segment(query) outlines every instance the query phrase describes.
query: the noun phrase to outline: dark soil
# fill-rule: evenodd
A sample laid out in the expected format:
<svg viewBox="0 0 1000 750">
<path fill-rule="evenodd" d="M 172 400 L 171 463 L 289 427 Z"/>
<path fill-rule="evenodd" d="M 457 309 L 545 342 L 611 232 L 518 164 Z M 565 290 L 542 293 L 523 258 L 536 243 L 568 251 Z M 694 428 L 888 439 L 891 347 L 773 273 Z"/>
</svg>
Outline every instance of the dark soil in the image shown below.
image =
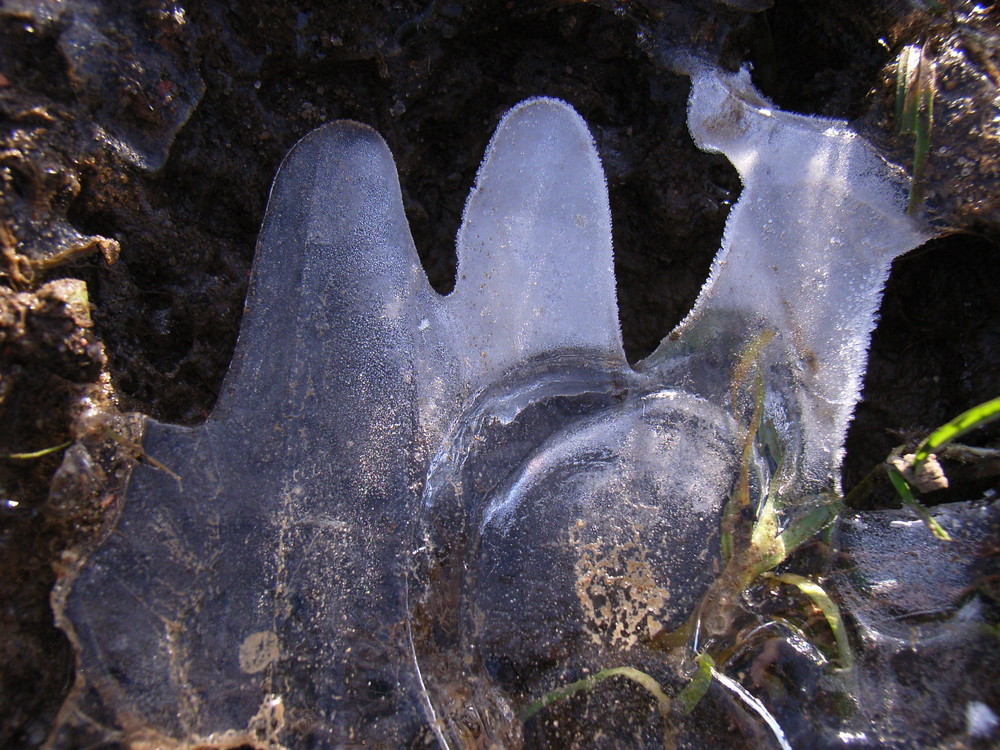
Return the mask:
<svg viewBox="0 0 1000 750">
<path fill-rule="evenodd" d="M 496 122 L 510 106 L 531 95 L 552 95 L 568 100 L 591 125 L 610 187 L 622 327 L 630 359 L 646 356 L 690 307 L 707 273 L 740 182 L 725 159 L 696 150 L 685 126 L 686 79 L 670 72 L 665 51 L 686 45 L 731 67 L 751 60 L 761 89 L 786 109 L 849 118 L 905 166 L 912 161 L 913 142 L 893 135 L 893 61 L 904 44 L 925 39 L 938 57 L 942 105 L 925 183 L 929 215 L 948 235 L 896 261 L 873 342 L 864 396 L 848 439 L 845 484 L 851 487 L 894 447 L 997 393 L 1000 349 L 1000 171 L 994 118 L 998 59 L 984 41 L 997 31 L 998 11 L 969 17 L 969 4 L 955 1 L 950 16 L 922 14 L 905 2 L 780 0 L 700 1 L 464 3 L 441 0 L 308 2 L 79 0 L 67 8 L 48 0 L 17 0 L 0 8 L 0 236 L 4 285 L 0 287 L 0 455 L 23 454 L 82 438 L 79 416 L 91 404 L 141 412 L 167 422 L 196 424 L 211 411 L 235 343 L 254 246 L 272 176 L 294 141 L 325 121 L 351 117 L 381 131 L 395 155 L 414 239 L 433 285 L 443 293 L 453 285 L 455 233 L 477 167 Z M 98 524 L 110 490 L 87 481 L 51 488 L 62 452 L 35 459 L 0 460 L 0 747 L 34 747 L 42 741 L 72 678 L 72 651 L 52 622 L 49 593 L 66 552 Z M 957 497 L 973 497 L 998 483 L 988 475 L 957 486 Z"/>
</svg>

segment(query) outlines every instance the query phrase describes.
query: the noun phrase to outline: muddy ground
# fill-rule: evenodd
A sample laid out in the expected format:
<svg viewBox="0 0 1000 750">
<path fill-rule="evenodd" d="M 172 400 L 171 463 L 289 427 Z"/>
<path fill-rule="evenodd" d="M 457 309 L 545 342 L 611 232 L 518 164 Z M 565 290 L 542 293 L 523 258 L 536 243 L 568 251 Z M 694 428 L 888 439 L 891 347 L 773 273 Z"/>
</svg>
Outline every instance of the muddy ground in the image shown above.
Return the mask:
<svg viewBox="0 0 1000 750">
<path fill-rule="evenodd" d="M 5 0 L 0 7 L 0 392 L 0 662 L 0 747 L 35 747 L 42 741 L 72 678 L 72 652 L 53 622 L 48 596 L 65 554 L 99 528 L 113 483 L 100 466 L 61 449 L 35 458 L 36 452 L 81 439 L 97 452 L 107 437 L 79 416 L 91 406 L 141 412 L 171 423 L 196 424 L 210 413 L 235 343 L 254 246 L 272 177 L 284 153 L 303 135 L 328 120 L 352 117 L 381 131 L 396 157 L 414 239 L 433 284 L 442 293 L 452 286 L 455 238 L 464 201 L 489 137 L 504 110 L 529 95 L 552 95 L 571 102 L 592 127 L 610 187 L 622 325 L 627 350 L 633 361 L 645 356 L 690 307 L 707 273 L 740 182 L 725 159 L 697 151 L 685 130 L 686 79 L 669 71 L 669 50 L 682 45 L 732 68 L 750 61 L 759 87 L 787 110 L 848 118 L 905 168 L 912 167 L 914 139 L 898 135 L 893 119 L 895 62 L 904 45 L 920 43 L 937 65 L 935 125 L 922 189 L 929 218 L 944 236 L 896 261 L 872 347 L 864 395 L 849 436 L 844 482 L 849 489 L 891 450 L 1000 390 L 1000 58 L 996 42 L 1000 11 L 954 0 L 939 12 L 936 3 L 846 0 L 580 2 L 346 1 L 336 3 L 84 0 Z M 947 499 L 976 498 L 997 485 L 996 470 L 959 468 Z M 893 501 L 883 488 L 859 502 L 870 507 Z"/>
</svg>

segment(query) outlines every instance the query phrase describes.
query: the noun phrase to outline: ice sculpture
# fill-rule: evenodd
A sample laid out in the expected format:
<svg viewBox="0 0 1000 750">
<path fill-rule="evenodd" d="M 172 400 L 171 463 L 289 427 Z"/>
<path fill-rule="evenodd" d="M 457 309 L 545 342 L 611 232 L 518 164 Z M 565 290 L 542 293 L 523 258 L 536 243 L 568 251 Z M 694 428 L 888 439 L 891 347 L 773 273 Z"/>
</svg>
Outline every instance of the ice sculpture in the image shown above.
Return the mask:
<svg viewBox="0 0 1000 750">
<path fill-rule="evenodd" d="M 671 690 L 684 683 L 663 637 L 683 627 L 732 554 L 731 496 L 742 496 L 744 518 L 769 505 L 782 528 L 829 502 L 882 286 L 892 259 L 925 238 L 904 212 L 905 195 L 885 164 L 840 122 L 779 113 L 755 94 L 746 75 L 694 69 L 690 129 L 701 147 L 722 151 L 738 167 L 745 186 L 707 285 L 688 319 L 636 370 L 624 359 L 617 320 L 608 200 L 599 160 L 584 121 L 560 100 L 532 99 L 510 110 L 498 127 L 471 193 L 458 240 L 459 268 L 454 293 L 443 299 L 430 289 L 413 248 L 391 154 L 377 133 L 357 123 L 332 123 L 305 137 L 284 160 L 268 204 L 237 351 L 214 414 L 195 430 L 147 421 L 144 451 L 182 477 L 138 465 L 114 529 L 80 569 L 65 607 L 80 657 L 79 679 L 50 744 L 63 747 L 88 734 L 135 747 L 251 744 L 256 747 L 516 747 L 524 741 L 524 708 L 547 692 L 605 668 L 641 664 Z M 535 746 L 570 746 L 583 730 L 592 746 L 661 743 L 663 727 L 647 692 L 626 683 L 613 696 L 588 692 L 527 726 Z M 703 642 L 725 624 L 699 623 Z"/>
</svg>

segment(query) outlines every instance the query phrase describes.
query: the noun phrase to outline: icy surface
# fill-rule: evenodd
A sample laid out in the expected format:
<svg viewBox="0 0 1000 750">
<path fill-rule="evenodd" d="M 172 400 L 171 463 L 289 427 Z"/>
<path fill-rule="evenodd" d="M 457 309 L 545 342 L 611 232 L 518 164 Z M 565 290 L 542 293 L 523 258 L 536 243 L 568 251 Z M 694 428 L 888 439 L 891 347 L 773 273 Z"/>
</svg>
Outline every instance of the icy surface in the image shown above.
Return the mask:
<svg viewBox="0 0 1000 750">
<path fill-rule="evenodd" d="M 582 119 L 562 101 L 535 98 L 512 109 L 498 127 L 471 193 L 458 240 L 459 268 L 454 294 L 442 299 L 429 286 L 413 250 L 392 157 L 379 135 L 356 123 L 331 123 L 303 139 L 282 163 L 268 205 L 236 355 L 212 418 L 195 430 L 148 422 L 144 451 L 183 478 L 138 465 L 115 528 L 80 570 L 65 607 L 80 651 L 80 678 L 51 744 L 64 746 L 114 736 L 128 744 L 210 741 L 270 747 L 518 746 L 523 740 L 518 711 L 547 691 L 611 665 L 637 663 L 671 674 L 651 639 L 682 624 L 720 569 L 720 515 L 738 477 L 747 436 L 750 373 L 763 374 L 763 412 L 748 485 L 757 501 L 776 487 L 790 510 L 806 495 L 834 489 L 843 433 L 858 392 L 869 334 L 890 259 L 922 240 L 902 211 L 898 186 L 870 149 L 840 124 L 771 111 L 742 77 L 695 70 L 690 125 L 698 144 L 727 153 L 746 184 L 710 279 L 690 317 L 635 371 L 625 362 L 617 319 L 606 186 L 595 149 Z M 608 698 L 581 694 L 578 713 L 533 725 L 535 746 L 570 747 L 581 715 L 602 732 L 656 746 L 663 736 L 645 693 L 625 689 Z"/>
<path fill-rule="evenodd" d="M 458 238 L 458 265 L 455 292 L 444 302 L 444 323 L 463 368 L 462 380 L 470 386 L 482 386 L 527 358 L 569 347 L 591 348 L 624 363 L 615 296 L 611 236 L 611 217 L 602 169 L 584 121 L 561 102 L 536 98 L 509 111 L 490 144 L 467 205 Z"/>
<path fill-rule="evenodd" d="M 892 259 L 923 242 L 928 236 L 905 213 L 906 187 L 866 142 L 839 121 L 781 113 L 755 93 L 746 70 L 733 74 L 694 67 L 688 122 L 695 141 L 702 149 L 723 152 L 738 170 L 745 189 L 727 221 L 723 244 L 693 310 L 650 359 L 671 368 L 683 363 L 669 360 L 694 341 L 711 352 L 728 334 L 745 343 L 764 330 L 775 334 L 761 355 L 773 370 L 766 384 L 783 404 L 771 418 L 782 423 L 793 409 L 802 444 L 796 491 L 804 495 L 835 485 L 847 426 L 859 395 L 870 335 Z M 687 386 L 718 399 L 729 383 L 700 370 L 687 376 Z"/>
<path fill-rule="evenodd" d="M 973 593 L 1000 573 L 995 551 L 1000 527 L 1000 501 L 959 502 L 935 507 L 930 512 L 953 540 L 945 543 L 931 535 L 921 521 L 906 511 L 863 512 L 843 525 L 843 553 L 852 563 L 836 577 L 836 589 L 849 609 L 864 648 L 854 693 L 872 723 L 863 730 L 871 744 L 886 748 L 995 746 L 1000 732 L 971 722 L 968 707 L 985 702 L 997 706 L 994 675 L 1000 670 L 1000 656 L 995 633 L 985 625 L 991 598 Z"/>
</svg>

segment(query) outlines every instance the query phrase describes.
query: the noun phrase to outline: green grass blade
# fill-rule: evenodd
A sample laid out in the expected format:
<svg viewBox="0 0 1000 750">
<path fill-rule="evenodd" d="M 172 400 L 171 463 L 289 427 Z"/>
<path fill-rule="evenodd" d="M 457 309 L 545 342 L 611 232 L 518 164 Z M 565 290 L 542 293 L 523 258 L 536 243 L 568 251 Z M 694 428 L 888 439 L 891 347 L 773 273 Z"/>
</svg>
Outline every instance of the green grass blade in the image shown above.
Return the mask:
<svg viewBox="0 0 1000 750">
<path fill-rule="evenodd" d="M 839 496 L 832 492 L 816 496 L 821 502 L 808 510 L 804 511 L 769 543 L 766 528 L 762 523 L 768 519 L 764 513 L 754 531 L 753 543 L 759 549 L 771 552 L 762 557 L 754 570 L 758 575 L 772 569 L 782 562 L 804 543 L 813 538 L 824 529 L 835 523 L 841 512 L 843 506 Z M 770 498 L 764 509 L 774 506 Z M 772 528 L 776 528 L 776 519 Z"/>
<path fill-rule="evenodd" d="M 921 519 L 935 537 L 943 541 L 951 541 L 951 537 L 930 514 L 926 507 L 919 502 L 914 495 L 908 483 L 899 471 L 893 467 L 888 467 L 887 473 L 894 487 L 905 505 L 911 508 Z"/>
<path fill-rule="evenodd" d="M 62 450 L 70 446 L 73 441 L 67 441 L 58 445 L 32 452 L 18 453 L 14 453 L 0 456 L 0 459 L 13 460 L 32 460 L 44 457 Z"/>
<path fill-rule="evenodd" d="M 923 461 L 932 453 L 936 453 L 957 438 L 1000 417 L 1000 396 L 973 407 L 952 420 L 933 431 L 920 445 L 915 453 L 914 460 L 914 469 L 918 468 Z"/>
<path fill-rule="evenodd" d="M 936 90 L 936 66 L 933 60 L 922 59 L 917 83 L 915 87 L 918 92 L 914 123 L 915 142 L 910 194 L 907 211 L 912 214 L 917 212 L 923 204 L 923 183 L 927 160 L 930 149 L 931 132 L 933 125 L 933 103 Z"/>
<path fill-rule="evenodd" d="M 902 72 L 901 91 L 897 90 L 897 100 L 899 131 L 901 135 L 910 135 L 915 133 L 917 124 L 921 70 L 923 62 L 923 49 L 921 45 L 909 45 L 902 51 L 899 64 Z"/>
<path fill-rule="evenodd" d="M 698 668 L 688 684 L 678 693 L 677 698 L 684 716 L 690 714 L 706 693 L 713 679 L 714 660 L 707 653 L 697 654 L 695 660 Z"/>
<path fill-rule="evenodd" d="M 724 508 L 721 523 L 721 549 L 724 561 L 728 564 L 732 559 L 739 542 L 745 539 L 745 530 L 741 527 L 742 509 L 750 504 L 750 472 L 757 433 L 762 420 L 765 391 L 761 374 L 758 369 L 754 374 L 753 409 L 744 439 L 739 474 L 736 484 Z M 774 337 L 773 331 L 764 331 L 749 345 L 741 358 L 731 389 L 731 398 L 735 413 L 740 387 L 747 378 L 752 364 L 758 361 L 761 348 Z M 747 363 L 744 368 L 743 359 Z"/>
<path fill-rule="evenodd" d="M 842 667 L 851 668 L 854 662 L 853 655 L 847 635 L 846 627 L 838 606 L 820 585 L 802 576 L 790 573 L 784 573 L 773 577 L 779 581 L 796 587 L 819 607 L 833 632 L 836 641 Z"/>
<path fill-rule="evenodd" d="M 670 699 L 665 693 L 661 685 L 650 675 L 633 667 L 617 667 L 603 670 L 591 676 L 550 691 L 527 706 L 521 714 L 522 721 L 527 721 L 547 706 L 569 697 L 578 692 L 591 690 L 604 681 L 612 677 L 619 676 L 631 680 L 646 689 L 657 701 L 661 714 L 666 715 L 670 708 Z"/>
<path fill-rule="evenodd" d="M 899 56 L 897 64 L 896 86 L 895 116 L 898 127 L 902 130 L 902 119 L 907 86 L 908 63 L 909 57 L 909 47 L 905 47 L 902 51 Z"/>
<path fill-rule="evenodd" d="M 730 385 L 730 399 L 735 411 L 740 390 L 744 387 L 751 373 L 761 367 L 761 356 L 764 349 L 776 337 L 776 331 L 772 329 L 764 329 L 747 344 L 736 363 Z"/>
</svg>

